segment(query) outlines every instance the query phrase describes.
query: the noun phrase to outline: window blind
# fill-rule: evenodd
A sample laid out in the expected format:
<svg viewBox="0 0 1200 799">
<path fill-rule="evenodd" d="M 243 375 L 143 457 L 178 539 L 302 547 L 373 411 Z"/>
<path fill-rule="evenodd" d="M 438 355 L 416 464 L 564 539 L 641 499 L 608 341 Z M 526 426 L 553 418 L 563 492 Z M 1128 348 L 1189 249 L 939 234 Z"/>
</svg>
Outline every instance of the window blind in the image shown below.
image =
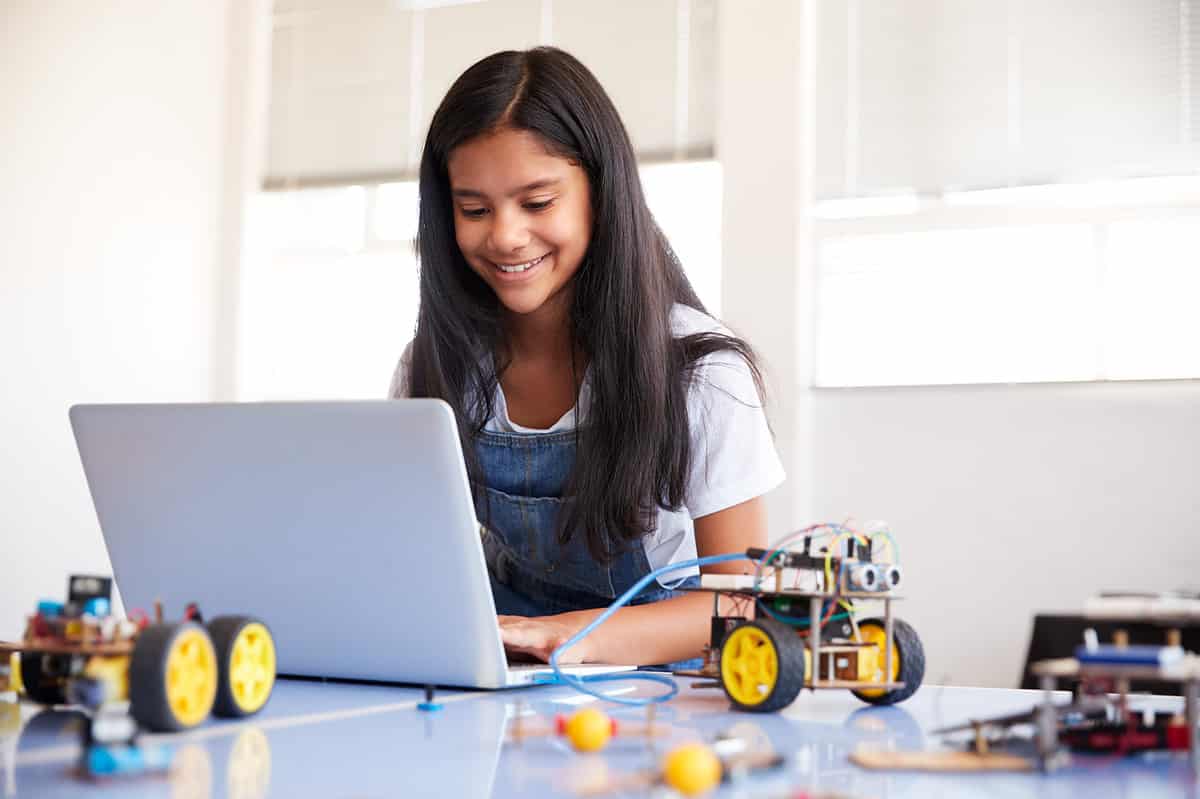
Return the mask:
<svg viewBox="0 0 1200 799">
<path fill-rule="evenodd" d="M 818 8 L 817 115 L 817 198 L 860 197 L 910 191 L 928 195 L 949 191 L 1195 172 L 1200 165 L 1200 0 L 822 0 Z"/>
<path fill-rule="evenodd" d="M 483 0 L 461 3 L 372 0 L 279 0 L 274 13 L 266 188 L 279 188 L 396 180 L 414 176 L 430 118 L 451 82 L 473 62 L 495 51 L 552 44 L 575 54 L 593 71 L 616 103 L 642 161 L 712 157 L 715 120 L 716 0 Z"/>
</svg>

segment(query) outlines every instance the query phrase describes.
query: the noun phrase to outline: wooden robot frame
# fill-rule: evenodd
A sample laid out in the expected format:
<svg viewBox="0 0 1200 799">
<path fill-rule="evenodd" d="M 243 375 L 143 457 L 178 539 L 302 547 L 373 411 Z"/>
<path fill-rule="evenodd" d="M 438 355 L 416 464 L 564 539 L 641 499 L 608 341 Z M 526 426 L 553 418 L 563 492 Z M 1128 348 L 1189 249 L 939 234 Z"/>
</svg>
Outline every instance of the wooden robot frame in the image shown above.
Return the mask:
<svg viewBox="0 0 1200 799">
<path fill-rule="evenodd" d="M 714 604 L 711 639 L 702 668 L 695 671 L 675 671 L 676 675 L 709 679 L 708 687 L 722 687 L 736 709 L 753 712 L 774 712 L 792 703 L 802 689 L 848 689 L 867 703 L 885 705 L 901 702 L 917 691 L 923 679 L 925 658 L 921 642 L 912 626 L 893 616 L 892 602 L 901 598 L 894 588 L 899 582 L 899 569 L 894 564 L 873 562 L 871 544 L 850 538 L 845 555 L 810 554 L 811 538 L 805 537 L 803 552 L 748 550 L 746 555 L 760 564 L 756 575 L 703 574 L 700 587 L 685 590 L 712 592 Z M 861 618 L 850 600 L 882 602 L 882 617 Z M 721 614 L 722 596 L 732 605 L 751 603 L 756 617 Z"/>
<path fill-rule="evenodd" d="M 244 717 L 258 712 L 268 701 L 276 678 L 275 643 L 265 623 L 251 616 L 221 616 L 204 623 L 198 608 L 191 604 L 183 620 L 173 623 L 164 622 L 161 606 L 156 603 L 154 618 L 118 619 L 110 613 L 111 578 L 73 575 L 69 582 L 67 603 L 43 601 L 28 619 L 22 642 L 0 642 L 0 691 L 13 690 L 34 703 L 45 705 L 71 704 L 94 709 L 128 701 L 130 714 L 142 726 L 153 731 L 168 732 L 194 727 L 213 714 L 229 717 Z"/>
</svg>

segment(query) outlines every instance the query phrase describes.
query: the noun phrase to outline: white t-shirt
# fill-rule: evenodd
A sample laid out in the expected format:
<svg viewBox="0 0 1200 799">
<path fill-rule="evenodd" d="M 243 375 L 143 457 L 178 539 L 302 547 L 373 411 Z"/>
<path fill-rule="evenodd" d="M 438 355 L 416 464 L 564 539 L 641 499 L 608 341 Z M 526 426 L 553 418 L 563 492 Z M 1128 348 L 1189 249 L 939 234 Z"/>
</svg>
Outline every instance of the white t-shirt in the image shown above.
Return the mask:
<svg viewBox="0 0 1200 799">
<path fill-rule="evenodd" d="M 749 367 L 737 353 L 723 350 L 703 358 L 694 372 L 687 400 L 692 452 L 691 470 L 687 480 L 683 507 L 676 512 L 659 508 L 657 529 L 642 539 L 646 557 L 652 569 L 697 557 L 693 520 L 762 495 L 779 485 L 786 476 L 776 451 Z M 484 428 L 496 432 L 538 433 L 571 430 L 585 420 L 590 397 L 589 381 L 585 373 L 577 404 L 549 428 L 543 429 L 526 428 L 509 420 L 503 390 L 497 385 L 493 406 L 494 414 Z M 672 310 L 671 325 L 676 338 L 700 332 L 730 332 L 711 317 L 687 306 L 676 304 Z M 411 343 L 405 350 L 393 376 L 389 396 L 395 398 L 407 396 Z M 659 582 L 668 586 L 698 571 L 694 566 L 661 576 Z"/>
</svg>

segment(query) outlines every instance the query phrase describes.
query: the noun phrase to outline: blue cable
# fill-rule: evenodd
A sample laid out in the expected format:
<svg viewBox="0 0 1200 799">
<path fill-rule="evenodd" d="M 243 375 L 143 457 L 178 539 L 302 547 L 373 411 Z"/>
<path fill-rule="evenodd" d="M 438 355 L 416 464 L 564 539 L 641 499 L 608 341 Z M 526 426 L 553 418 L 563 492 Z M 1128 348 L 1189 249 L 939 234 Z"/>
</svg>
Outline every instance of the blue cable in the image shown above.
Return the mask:
<svg viewBox="0 0 1200 799">
<path fill-rule="evenodd" d="M 563 673 L 558 663 L 560 654 L 580 641 L 661 575 L 687 568 L 750 558 L 743 553 L 698 558 L 671 564 L 648 573 L 619 597 L 599 616 L 552 652 L 549 661 L 554 676 L 538 682 L 567 685 L 584 694 L 607 701 L 630 706 L 643 706 L 669 700 L 679 692 L 678 684 L 670 676 L 645 672 L 621 672 L 580 677 Z M 604 694 L 589 688 L 589 683 L 637 679 L 665 684 L 669 688 L 667 692 L 649 697 L 620 697 Z"/>
</svg>

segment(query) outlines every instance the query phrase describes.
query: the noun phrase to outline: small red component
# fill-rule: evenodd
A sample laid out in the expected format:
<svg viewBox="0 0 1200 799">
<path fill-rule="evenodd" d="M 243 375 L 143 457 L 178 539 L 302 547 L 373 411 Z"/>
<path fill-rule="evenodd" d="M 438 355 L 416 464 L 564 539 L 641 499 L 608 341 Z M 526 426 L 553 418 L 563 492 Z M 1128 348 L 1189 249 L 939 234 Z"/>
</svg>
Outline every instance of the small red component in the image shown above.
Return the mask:
<svg viewBox="0 0 1200 799">
<path fill-rule="evenodd" d="M 1190 738 L 1188 729 L 1186 724 L 1172 724 L 1166 727 L 1166 736 L 1167 748 L 1170 750 L 1188 750 L 1190 747 Z"/>
<path fill-rule="evenodd" d="M 556 733 L 561 736 L 566 734 L 566 727 L 567 719 L 561 715 L 556 715 L 555 720 L 555 725 Z"/>
<path fill-rule="evenodd" d="M 618 724 L 616 718 L 610 719 L 611 729 L 611 735 L 614 737 L 618 734 Z"/>
</svg>

